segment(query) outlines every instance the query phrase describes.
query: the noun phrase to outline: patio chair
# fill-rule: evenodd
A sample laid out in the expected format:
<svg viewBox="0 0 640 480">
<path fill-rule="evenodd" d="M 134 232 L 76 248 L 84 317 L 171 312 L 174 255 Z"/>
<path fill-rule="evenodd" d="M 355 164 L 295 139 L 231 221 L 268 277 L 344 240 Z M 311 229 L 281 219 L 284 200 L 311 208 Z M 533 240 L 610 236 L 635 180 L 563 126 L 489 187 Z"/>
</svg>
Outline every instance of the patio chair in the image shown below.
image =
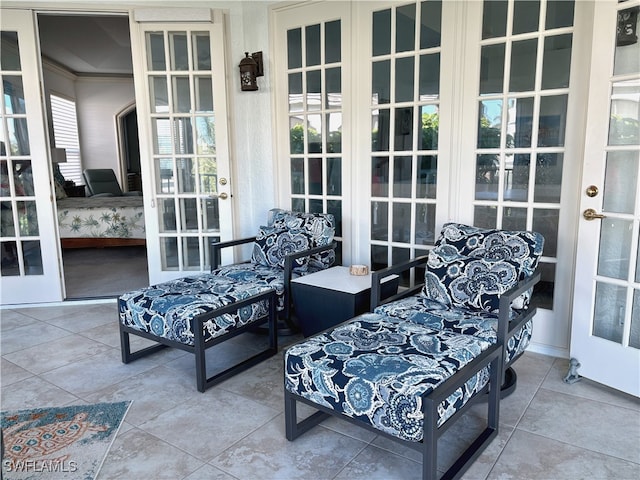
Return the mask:
<svg viewBox="0 0 640 480">
<path fill-rule="evenodd" d="M 502 393 L 503 397 L 512 393 L 516 386 L 517 377 L 512 365 L 528 346 L 531 338 L 533 325 L 532 319 L 537 309 L 529 307 L 534 285 L 540 280 L 540 274 L 536 270 L 543 250 L 544 238 L 538 232 L 487 229 L 451 222 L 444 225 L 433 249 L 427 255 L 373 273 L 372 282 L 371 311 L 425 325 L 432 328 L 477 336 L 494 343 L 501 337 L 505 344 L 505 351 Z M 412 268 L 425 268 L 424 281 L 381 302 L 380 281 L 387 276 L 406 272 Z M 526 290 L 516 298 L 509 308 L 499 309 L 500 298 L 514 281 L 527 285 Z M 507 316 L 505 322 L 499 323 L 499 315 Z M 498 325 L 503 325 L 506 331 L 499 331 Z"/>
</svg>

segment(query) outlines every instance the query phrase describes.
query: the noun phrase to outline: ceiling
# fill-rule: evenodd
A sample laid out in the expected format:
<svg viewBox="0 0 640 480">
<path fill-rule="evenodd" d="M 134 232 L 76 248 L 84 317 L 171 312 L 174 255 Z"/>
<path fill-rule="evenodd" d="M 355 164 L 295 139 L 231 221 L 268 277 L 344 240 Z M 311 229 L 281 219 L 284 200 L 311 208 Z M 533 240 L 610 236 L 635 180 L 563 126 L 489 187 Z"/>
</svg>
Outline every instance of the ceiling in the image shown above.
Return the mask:
<svg viewBox="0 0 640 480">
<path fill-rule="evenodd" d="M 40 14 L 38 20 L 42 56 L 55 63 L 78 75 L 132 75 L 131 47 L 128 16 L 120 16 L 52 15 Z"/>
</svg>

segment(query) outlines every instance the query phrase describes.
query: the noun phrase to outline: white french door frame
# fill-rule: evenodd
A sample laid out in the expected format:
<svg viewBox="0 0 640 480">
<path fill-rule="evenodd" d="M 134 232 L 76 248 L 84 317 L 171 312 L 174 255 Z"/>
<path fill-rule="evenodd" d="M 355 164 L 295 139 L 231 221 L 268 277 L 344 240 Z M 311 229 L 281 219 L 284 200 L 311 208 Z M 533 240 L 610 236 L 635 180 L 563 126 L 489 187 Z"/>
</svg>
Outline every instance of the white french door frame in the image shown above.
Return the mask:
<svg viewBox="0 0 640 480">
<path fill-rule="evenodd" d="M 473 223 L 474 216 L 475 168 L 478 92 L 483 4 L 480 0 L 464 2 L 442 2 L 442 50 L 447 52 L 441 57 L 440 104 L 436 225 L 436 232 L 446 220 Z M 562 191 L 559 206 L 559 222 L 556 258 L 547 258 L 547 262 L 555 264 L 554 304 L 551 310 L 539 309 L 530 349 L 539 353 L 568 358 L 571 326 L 570 321 L 575 261 L 580 179 L 585 135 L 585 95 L 589 86 L 588 72 L 591 56 L 589 41 L 593 19 L 592 2 L 576 1 L 573 28 L 573 38 L 567 112 Z M 352 243 L 345 232 L 344 262 L 370 263 L 371 233 L 371 59 L 372 12 L 408 4 L 409 0 L 376 2 L 350 2 L 352 10 L 351 28 L 352 44 L 350 61 L 352 72 L 350 89 L 353 93 L 351 105 L 345 104 L 345 112 L 350 111 L 353 138 L 350 154 L 353 159 L 350 184 L 352 200 L 352 210 L 343 212 L 345 225 L 350 223 Z M 276 145 L 280 183 L 280 202 L 289 201 L 288 161 L 284 147 L 288 147 L 287 138 L 282 137 Z M 279 109 L 287 94 L 286 78 L 278 77 L 275 82 L 274 108 Z M 299 8 L 301 16 L 307 11 L 304 5 L 290 4 L 281 9 Z M 286 59 L 274 65 L 276 73 L 286 68 Z M 273 39 L 279 35 L 277 22 L 272 19 Z M 286 130 L 279 120 L 277 128 Z M 277 50 L 282 44 L 274 44 Z"/>
<path fill-rule="evenodd" d="M 222 241 L 229 240 L 233 237 L 232 178 L 228 128 L 227 95 L 225 20 L 222 11 L 206 9 L 173 8 L 167 9 L 133 11 L 130 17 L 130 25 L 132 41 L 132 56 L 134 67 L 134 78 L 138 117 L 138 125 L 140 140 L 140 155 L 144 196 L 145 222 L 147 241 L 147 252 L 150 284 L 152 284 L 206 271 L 204 265 L 200 271 L 180 269 L 162 269 L 162 252 L 160 243 L 159 206 L 155 165 L 152 121 L 148 112 L 151 112 L 149 87 L 147 77 L 147 62 L 145 42 L 145 32 L 150 30 L 163 31 L 208 31 L 212 42 L 220 50 L 211 49 L 211 71 L 213 72 L 215 117 L 215 140 L 218 178 L 224 177 L 227 181 L 224 186 L 218 185 L 218 191 L 228 194 L 224 200 L 218 199 L 220 219 L 220 231 L 215 234 Z M 223 252 L 223 262 L 231 262 L 233 252 Z M 201 240 L 210 235 L 201 233 Z M 202 251 L 201 255 L 208 257 L 208 252 Z M 202 266 L 207 262 L 201 261 Z M 196 196 L 199 202 L 201 197 Z"/>
<path fill-rule="evenodd" d="M 606 224 L 606 219 L 585 220 L 581 213 L 589 207 L 599 213 L 603 212 L 605 169 L 608 153 L 619 151 L 638 151 L 638 145 L 622 145 L 613 148 L 608 142 L 611 100 L 611 89 L 615 77 L 625 79 L 625 75 L 614 75 L 615 30 L 617 11 L 621 6 L 638 7 L 638 1 L 621 4 L 611 0 L 592 4 L 593 33 L 591 43 L 590 89 L 587 93 L 588 103 L 584 155 L 584 167 L 581 177 L 579 206 L 575 209 L 576 217 L 580 218 L 578 235 L 574 286 L 576 295 L 573 303 L 571 341 L 571 356 L 576 358 L 580 364 L 578 374 L 640 398 L 640 350 L 628 345 L 631 312 L 628 306 L 634 301 L 629 297 L 634 285 L 626 278 L 618 280 L 599 275 L 599 253 L 601 233 Z M 596 293 L 596 286 L 599 280 L 627 289 L 627 310 L 623 327 L 624 333 L 621 342 L 608 340 L 594 334 Z M 634 220 L 640 200 L 640 190 L 637 186 L 635 214 L 611 214 L 611 218 Z M 587 189 L 592 185 L 597 186 L 600 192 L 594 196 L 586 195 Z M 637 78 L 636 73 L 627 75 L 628 79 Z M 597 24 L 607 26 L 598 30 Z M 637 230 L 633 239 L 637 241 Z"/>
<path fill-rule="evenodd" d="M 25 117 L 29 138 L 29 157 L 33 176 L 34 198 L 37 216 L 38 235 L 31 238 L 39 242 L 42 261 L 43 273 L 38 275 L 3 276 L 0 280 L 1 305 L 56 302 L 62 301 L 64 292 L 61 275 L 61 251 L 59 246 L 54 201 L 51 159 L 45 117 L 41 78 L 41 65 L 35 14 L 32 10 L 3 9 L 0 18 L 0 29 L 17 32 L 20 58 L 22 83 L 26 113 Z M 23 197 L 13 197 L 19 201 Z"/>
</svg>

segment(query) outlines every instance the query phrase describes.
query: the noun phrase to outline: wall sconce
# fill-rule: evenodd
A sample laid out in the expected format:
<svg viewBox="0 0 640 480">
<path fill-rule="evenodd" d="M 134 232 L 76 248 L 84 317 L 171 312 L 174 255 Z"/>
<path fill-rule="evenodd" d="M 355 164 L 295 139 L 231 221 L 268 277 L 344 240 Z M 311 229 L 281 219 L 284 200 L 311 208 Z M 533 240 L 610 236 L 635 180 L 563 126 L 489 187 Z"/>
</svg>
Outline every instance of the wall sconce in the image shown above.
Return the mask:
<svg viewBox="0 0 640 480">
<path fill-rule="evenodd" d="M 249 53 L 245 51 L 245 58 L 242 59 L 239 65 L 241 88 L 242 91 L 254 91 L 259 89 L 256 82 L 256 78 L 264 75 L 263 68 L 262 52 L 256 52 L 249 55 Z"/>
</svg>

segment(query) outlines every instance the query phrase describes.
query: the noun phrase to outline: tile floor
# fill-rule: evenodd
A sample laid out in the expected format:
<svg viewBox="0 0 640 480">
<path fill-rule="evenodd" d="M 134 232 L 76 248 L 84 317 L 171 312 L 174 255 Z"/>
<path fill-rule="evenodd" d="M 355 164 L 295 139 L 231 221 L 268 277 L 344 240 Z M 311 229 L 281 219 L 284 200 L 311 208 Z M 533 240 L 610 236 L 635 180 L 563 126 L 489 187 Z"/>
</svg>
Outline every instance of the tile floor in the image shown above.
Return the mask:
<svg viewBox="0 0 640 480">
<path fill-rule="evenodd" d="M 121 364 L 115 301 L 96 303 L 69 302 L 59 306 L 1 310 L 1 406 L 3 410 L 107 401 L 130 400 L 134 401 L 101 470 L 100 479 L 296 479 L 314 480 L 333 479 L 419 479 L 421 468 L 417 453 L 353 425 L 330 419 L 293 442 L 286 441 L 284 431 L 281 354 L 203 393 L 196 392 L 193 355 L 170 349 L 127 365 Z M 567 370 L 567 361 L 528 352 L 515 364 L 519 380 L 516 392 L 501 403 L 501 425 L 499 435 L 464 476 L 468 479 L 640 479 L 640 400 L 616 392 L 584 379 L 570 386 L 561 381 Z M 484 410 L 479 404 L 441 440 L 440 464 L 448 462 L 460 447 L 461 432 L 477 428 Z M 217 357 L 227 359 L 264 341 L 260 335 L 248 335 L 220 348 Z M 296 339 L 282 337 L 282 345 Z"/>
</svg>

